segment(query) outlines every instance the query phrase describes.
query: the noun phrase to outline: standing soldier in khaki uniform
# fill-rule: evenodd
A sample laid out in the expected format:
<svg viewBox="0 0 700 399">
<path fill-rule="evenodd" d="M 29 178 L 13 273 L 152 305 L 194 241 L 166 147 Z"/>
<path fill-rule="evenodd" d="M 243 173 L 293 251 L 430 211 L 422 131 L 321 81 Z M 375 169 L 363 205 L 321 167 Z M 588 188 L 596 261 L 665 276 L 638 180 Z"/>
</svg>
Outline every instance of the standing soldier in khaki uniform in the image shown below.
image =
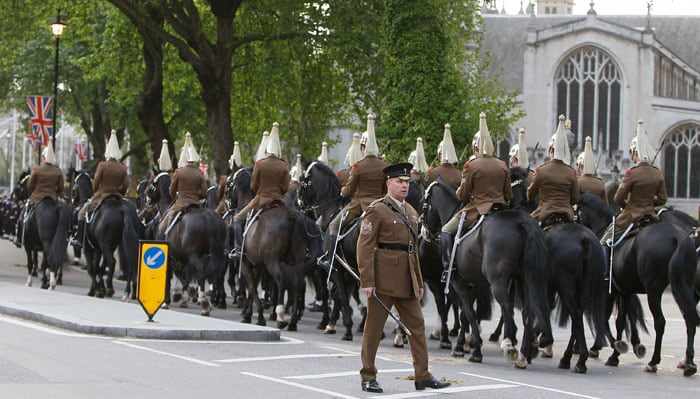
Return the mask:
<svg viewBox="0 0 700 399">
<path fill-rule="evenodd" d="M 178 163 L 179 168 L 174 171 L 169 188 L 169 192 L 170 196 L 176 199 L 159 225 L 160 237 L 166 237 L 172 227 L 179 219 L 181 212 L 191 205 L 200 206 L 200 200 L 206 197 L 207 188 L 206 179 L 201 170 L 195 165 L 201 160 L 192 142 L 190 133 L 186 133 L 185 142 L 182 149 Z"/>
<path fill-rule="evenodd" d="M 667 199 L 667 194 L 663 175 L 656 167 L 652 166 L 655 153 L 649 142 L 643 127 L 643 121 L 639 118 L 636 136 L 631 142 L 630 149 L 632 159 L 636 166 L 627 170 L 617 191 L 614 198 L 615 203 L 623 209 L 615 220 L 615 237 L 612 237 L 613 224 L 610 225 L 601 240 L 601 244 L 608 244 L 609 238 L 612 242 L 623 233 L 626 228 L 638 218 L 644 215 L 650 215 L 655 221 L 659 220 L 653 207 L 664 205 Z M 604 245 L 604 249 L 608 250 L 608 245 Z"/>
<path fill-rule="evenodd" d="M 414 382 L 416 390 L 422 390 L 427 387 L 437 389 L 448 387 L 450 383 L 437 381 L 429 371 L 424 319 L 420 305 L 420 301 L 424 294 L 423 281 L 417 252 L 418 214 L 405 200 L 408 193 L 411 163 L 401 163 L 385 167 L 387 195 L 372 202 L 368 207 L 363 217 L 357 244 L 357 260 L 359 267 L 361 286 L 368 298 L 368 308 L 361 348 L 362 367 L 360 371 L 362 390 L 375 393 L 383 392 L 376 379 L 377 371 L 375 364 L 376 354 L 388 314 L 377 301 L 380 300 L 389 308 L 396 306 L 402 321 L 411 333 L 408 339 L 413 361 L 415 375 Z"/>
<path fill-rule="evenodd" d="M 549 149 L 550 161 L 537 168 L 535 175 L 527 191 L 528 201 L 539 196 L 539 205 L 531 215 L 542 224 L 547 221 L 549 217 L 555 214 L 559 214 L 565 217 L 567 222 L 574 223 L 573 205 L 578 204 L 580 190 L 578 186 L 576 171 L 566 163 L 570 158 L 567 139 L 564 127 L 565 116 L 560 115 L 557 131 L 550 141 Z"/>
<path fill-rule="evenodd" d="M 596 171 L 594 155 L 592 149 L 591 137 L 586 137 L 584 152 L 580 154 L 577 160 L 580 175 L 578 179 L 579 188 L 581 193 L 590 193 L 601 198 L 607 205 L 608 203 L 607 195 L 604 181 L 596 176 Z"/>
<path fill-rule="evenodd" d="M 229 257 L 234 258 L 240 258 L 244 227 L 249 211 L 256 211 L 276 201 L 284 205 L 284 195 L 288 191 L 290 183 L 290 175 L 287 162 L 282 159 L 281 149 L 279 141 L 279 124 L 275 122 L 266 142 L 265 152 L 266 156 L 255 163 L 251 179 L 251 188 L 255 195 L 253 199 L 234 217 L 234 232 L 235 246 Z"/>
<path fill-rule="evenodd" d="M 501 160 L 493 155 L 495 148 L 490 136 L 486 121 L 486 115 L 482 112 L 480 116 L 480 129 L 472 143 L 473 150 L 476 157 L 473 161 L 464 164 L 460 186 L 457 191 L 457 196 L 460 201 L 465 201 L 471 196 L 472 200 L 458 212 L 442 227 L 441 242 L 442 263 L 444 268 L 443 278 L 447 277 L 454 236 L 457 232 L 462 213 L 466 213 L 462 229 L 462 233 L 466 231 L 476 222 L 480 215 L 488 214 L 494 205 L 500 204 L 505 206 L 512 198 L 512 190 L 510 182 L 510 173 L 504 161 Z"/>
<path fill-rule="evenodd" d="M 326 241 L 324 248 L 330 254 L 340 231 L 358 218 L 371 202 L 383 196 L 384 174 L 383 169 L 387 166 L 385 161 L 378 157 L 378 147 L 376 141 L 374 129 L 374 115 L 368 115 L 367 128 L 367 136 L 363 159 L 353 164 L 348 182 L 341 190 L 341 196 L 350 198 L 350 202 L 336 215 L 329 225 L 329 236 Z M 347 211 L 342 227 L 340 223 L 342 216 Z"/>
<path fill-rule="evenodd" d="M 48 144 L 42 152 L 40 165 L 33 168 L 26 186 L 32 192 L 28 200 L 28 205 L 23 212 L 23 216 L 18 219 L 17 224 L 17 232 L 15 243 L 16 247 L 21 247 L 22 243 L 22 229 L 30 213 L 36 205 L 45 198 L 49 197 L 55 201 L 60 198 L 63 198 L 65 191 L 65 184 L 63 175 L 59 167 L 55 165 L 55 155 L 51 139 Z"/>
<path fill-rule="evenodd" d="M 458 161 L 455 149 L 451 135 L 450 125 L 446 123 L 442 142 L 438 147 L 438 156 L 440 165 L 434 168 L 428 169 L 426 175 L 425 180 L 428 185 L 436 180 L 440 177 L 442 181 L 457 190 L 461 181 L 461 173 L 453 164 Z"/>
<path fill-rule="evenodd" d="M 85 223 L 87 213 L 94 211 L 105 198 L 109 196 L 116 196 L 120 198 L 126 194 L 128 187 L 128 174 L 126 166 L 119 161 L 122 155 L 118 143 L 115 130 L 112 130 L 108 143 L 105 150 L 105 161 L 99 163 L 93 180 L 93 187 L 94 193 L 91 199 L 85 203 L 78 213 L 78 229 L 76 233 L 76 237 L 71 241 L 71 245 L 78 247 L 82 247 L 84 241 Z"/>
</svg>

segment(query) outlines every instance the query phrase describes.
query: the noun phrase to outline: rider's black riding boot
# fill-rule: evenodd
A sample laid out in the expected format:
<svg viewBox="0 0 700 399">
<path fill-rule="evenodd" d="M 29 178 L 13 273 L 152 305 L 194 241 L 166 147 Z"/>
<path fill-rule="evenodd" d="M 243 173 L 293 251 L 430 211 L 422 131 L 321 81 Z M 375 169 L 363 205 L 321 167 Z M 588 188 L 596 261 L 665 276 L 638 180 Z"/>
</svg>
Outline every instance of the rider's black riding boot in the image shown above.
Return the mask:
<svg viewBox="0 0 700 399">
<path fill-rule="evenodd" d="M 329 234 L 328 239 L 324 243 L 324 253 L 327 254 L 318 259 L 318 265 L 327 272 L 330 272 L 330 267 L 331 261 L 330 259 L 332 255 L 333 249 L 337 240 L 337 236 L 335 235 Z"/>
<path fill-rule="evenodd" d="M 453 238 L 452 234 L 445 232 L 441 232 L 441 254 L 443 269 L 443 273 L 441 278 L 441 282 L 446 282 L 449 269 L 449 265 L 451 254 L 453 247 Z"/>
<path fill-rule="evenodd" d="M 603 276 L 605 281 L 609 281 L 610 277 L 610 254 L 611 248 L 607 245 L 602 243 L 602 247 L 605 261 L 604 274 Z"/>
<path fill-rule="evenodd" d="M 242 255 L 241 246 L 242 248 L 243 235 L 244 227 L 241 222 L 235 222 L 233 227 L 234 231 L 234 246 L 233 250 L 229 254 L 229 259 L 239 259 Z"/>
<path fill-rule="evenodd" d="M 77 229 L 76 233 L 72 240 L 71 239 L 70 245 L 75 247 L 82 248 L 83 244 L 85 230 L 85 226 L 86 222 L 83 220 L 79 220 L 78 222 Z"/>
</svg>

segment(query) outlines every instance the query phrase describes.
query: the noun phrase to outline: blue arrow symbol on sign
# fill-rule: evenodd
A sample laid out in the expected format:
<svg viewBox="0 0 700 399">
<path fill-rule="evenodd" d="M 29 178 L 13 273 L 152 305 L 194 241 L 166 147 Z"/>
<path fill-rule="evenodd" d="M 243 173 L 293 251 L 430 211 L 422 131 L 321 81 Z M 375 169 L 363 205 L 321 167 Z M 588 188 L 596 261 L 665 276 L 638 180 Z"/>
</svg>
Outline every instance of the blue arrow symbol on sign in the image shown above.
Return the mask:
<svg viewBox="0 0 700 399">
<path fill-rule="evenodd" d="M 157 263 L 156 262 L 160 256 L 164 255 L 164 252 L 162 251 L 157 251 L 154 255 L 146 257 L 146 265 L 149 266 L 153 266 Z"/>
</svg>

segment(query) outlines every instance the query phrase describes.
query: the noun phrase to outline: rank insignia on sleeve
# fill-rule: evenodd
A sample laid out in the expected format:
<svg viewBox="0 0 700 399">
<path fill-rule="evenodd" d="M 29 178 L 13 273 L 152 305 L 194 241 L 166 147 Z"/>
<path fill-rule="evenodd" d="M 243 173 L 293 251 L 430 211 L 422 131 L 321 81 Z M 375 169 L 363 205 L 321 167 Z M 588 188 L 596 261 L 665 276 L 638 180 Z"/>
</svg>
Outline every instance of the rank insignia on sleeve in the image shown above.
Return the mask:
<svg viewBox="0 0 700 399">
<path fill-rule="evenodd" d="M 364 222 L 364 220 L 361 224 L 360 230 L 360 234 L 363 235 L 368 235 L 372 233 L 372 227 L 373 227 L 371 222 Z"/>
</svg>

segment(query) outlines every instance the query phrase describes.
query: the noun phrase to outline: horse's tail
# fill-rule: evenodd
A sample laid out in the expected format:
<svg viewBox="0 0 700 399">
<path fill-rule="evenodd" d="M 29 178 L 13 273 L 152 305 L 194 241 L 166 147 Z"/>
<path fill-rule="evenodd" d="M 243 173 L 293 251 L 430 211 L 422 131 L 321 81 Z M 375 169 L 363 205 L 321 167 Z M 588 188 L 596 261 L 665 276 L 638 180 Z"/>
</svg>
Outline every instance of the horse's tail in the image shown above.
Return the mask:
<svg viewBox="0 0 700 399">
<path fill-rule="evenodd" d="M 643 332 L 648 334 L 649 331 L 644 320 L 644 311 L 638 295 L 634 294 L 629 296 L 618 295 L 615 301 L 615 305 L 618 309 L 619 313 L 623 300 L 627 299 L 626 307 L 628 324 L 633 324 L 638 325 Z M 625 329 L 629 331 L 629 326 Z"/>
<path fill-rule="evenodd" d="M 493 295 L 490 287 L 486 286 L 478 286 L 475 288 L 476 292 L 476 316 L 478 321 L 487 320 L 491 320 L 492 316 L 493 306 Z"/>
<path fill-rule="evenodd" d="M 584 254 L 582 280 L 580 283 L 581 305 L 588 318 L 589 323 L 593 328 L 596 341 L 604 345 L 605 336 L 607 329 L 607 324 L 605 316 L 605 286 L 603 278 L 606 263 L 605 256 L 598 241 L 592 233 L 590 237 L 583 237 L 581 242 Z"/>
<path fill-rule="evenodd" d="M 523 308 L 526 315 L 530 320 L 535 331 L 551 337 L 550 308 L 547 291 L 544 287 L 550 279 L 549 265 L 543 231 L 532 217 L 521 218 L 520 227 L 524 241 L 524 247 L 522 256 L 523 302 Z"/>
<path fill-rule="evenodd" d="M 138 236 L 137 232 L 138 224 L 138 218 L 135 209 L 130 203 L 124 202 L 122 206 L 123 223 L 122 228 L 121 241 L 118 250 L 121 270 L 128 275 L 135 277 L 134 273 L 137 271 L 138 245 Z"/>
<path fill-rule="evenodd" d="M 316 263 L 322 252 L 322 233 L 320 227 L 312 220 L 302 213 L 297 211 L 291 211 L 290 216 L 293 220 L 297 228 L 308 248 L 304 264 L 304 269 L 307 270 L 313 267 Z"/>
<path fill-rule="evenodd" d="M 691 239 L 678 233 L 674 238 L 675 248 L 674 252 L 670 259 L 668 269 L 669 280 L 673 296 L 688 326 L 689 325 L 696 326 L 700 325 L 700 317 L 696 308 L 696 303 L 694 299 L 694 278 L 696 271 L 696 260 L 695 249 Z"/>
<path fill-rule="evenodd" d="M 224 257 L 224 252 L 226 233 L 226 225 L 222 218 L 213 209 L 209 209 L 204 212 L 206 224 L 208 226 L 209 240 L 209 246 L 210 262 L 216 266 L 217 273 L 225 273 L 226 267 L 225 269 L 226 263 Z"/>
<path fill-rule="evenodd" d="M 71 220 L 71 209 L 65 202 L 55 201 L 58 215 L 58 219 L 54 236 L 51 245 L 51 250 L 46 259 L 49 265 L 62 265 L 67 259 L 67 246 L 69 231 Z"/>
</svg>

